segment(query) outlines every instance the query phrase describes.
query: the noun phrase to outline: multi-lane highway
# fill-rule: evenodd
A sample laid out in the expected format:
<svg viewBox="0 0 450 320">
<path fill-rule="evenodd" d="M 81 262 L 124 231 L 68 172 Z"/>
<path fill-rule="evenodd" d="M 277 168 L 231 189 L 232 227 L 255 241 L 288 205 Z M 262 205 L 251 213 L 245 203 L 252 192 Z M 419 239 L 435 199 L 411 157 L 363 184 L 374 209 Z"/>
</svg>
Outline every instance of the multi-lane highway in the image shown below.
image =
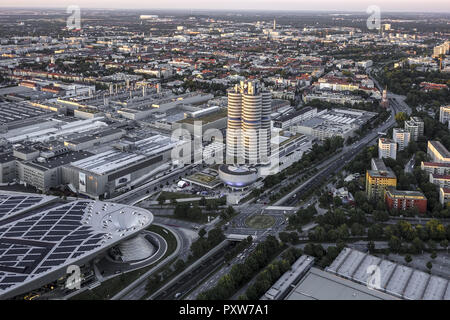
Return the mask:
<svg viewBox="0 0 450 320">
<path fill-rule="evenodd" d="M 283 205 L 292 206 L 296 204 L 301 196 L 308 190 L 321 184 L 325 178 L 331 177 L 340 170 L 355 157 L 361 151 L 367 146 L 375 142 L 379 136 L 379 132 L 385 132 L 395 125 L 395 113 L 402 112 L 411 113 L 411 109 L 400 99 L 395 95 L 389 95 L 390 105 L 392 112 L 391 116 L 380 126 L 367 135 L 362 139 L 352 145 L 344 147 L 342 151 L 336 155 L 325 161 L 316 167 L 319 171 L 304 183 L 296 188 L 286 196 L 279 200 L 274 205 L 279 206 Z M 224 266 L 216 273 L 205 282 L 196 288 L 186 299 L 195 299 L 198 294 L 215 286 L 221 277 L 229 272 L 233 264 L 242 262 L 248 257 L 258 242 L 264 241 L 270 235 L 275 235 L 284 230 L 287 224 L 282 223 L 264 231 L 259 230 L 231 228 L 226 232 L 240 233 L 252 235 L 257 234 L 257 238 L 252 247 L 247 250 L 232 261 L 230 265 Z M 240 225 L 252 215 L 260 213 L 267 206 L 253 205 L 251 207 L 243 206 L 240 208 L 241 214 L 234 220 Z"/>
</svg>

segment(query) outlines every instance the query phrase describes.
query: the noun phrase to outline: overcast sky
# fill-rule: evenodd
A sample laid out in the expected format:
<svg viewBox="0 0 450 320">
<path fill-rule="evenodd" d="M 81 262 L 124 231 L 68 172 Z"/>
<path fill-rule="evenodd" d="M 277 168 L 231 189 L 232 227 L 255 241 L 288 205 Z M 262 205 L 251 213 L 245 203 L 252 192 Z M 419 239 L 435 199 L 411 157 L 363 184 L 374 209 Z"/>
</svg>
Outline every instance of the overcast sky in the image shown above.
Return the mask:
<svg viewBox="0 0 450 320">
<path fill-rule="evenodd" d="M 145 1 L 139 0 L 41 0 L 1 0 L 0 6 L 17 7 L 66 7 L 70 5 L 77 5 L 83 8 L 97 8 L 160 9 L 173 8 L 184 9 L 223 9 L 240 10 L 244 9 L 277 10 L 322 10 L 345 11 L 366 11 L 367 7 L 371 5 L 378 5 L 382 11 L 402 11 L 409 12 L 413 11 L 424 12 L 450 12 L 450 1 L 446 0 L 349 0 L 345 1 L 327 0 L 216 0 L 149 0 Z"/>
</svg>

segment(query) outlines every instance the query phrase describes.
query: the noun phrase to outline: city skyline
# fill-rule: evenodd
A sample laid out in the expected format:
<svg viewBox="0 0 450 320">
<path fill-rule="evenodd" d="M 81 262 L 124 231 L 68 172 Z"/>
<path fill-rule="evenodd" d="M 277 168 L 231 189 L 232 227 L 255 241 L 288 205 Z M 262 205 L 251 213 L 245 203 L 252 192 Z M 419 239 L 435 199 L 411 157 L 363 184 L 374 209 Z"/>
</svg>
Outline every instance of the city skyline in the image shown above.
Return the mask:
<svg viewBox="0 0 450 320">
<path fill-rule="evenodd" d="M 146 2 L 44 0 L 40 2 L 3 0 L 0 15 L 0 300 L 140 300 L 172 319 L 237 316 L 278 317 L 287 300 L 333 300 L 450 300 L 450 21 L 449 4 L 439 1 L 330 2 L 231 0 L 221 3 L 206 0 Z M 172 300 L 169 309 L 160 300 Z M 208 308 L 209 300 L 220 301 Z"/>
<path fill-rule="evenodd" d="M 232 0 L 225 2 L 212 4 L 210 1 L 200 0 L 191 1 L 188 7 L 184 1 L 176 0 L 165 1 L 163 5 L 159 2 L 153 1 L 144 4 L 135 0 L 127 1 L 125 5 L 122 1 L 116 0 L 109 1 L 103 0 L 90 1 L 84 0 L 73 1 L 69 0 L 56 1 L 52 0 L 41 1 L 38 6 L 34 1 L 24 0 L 20 1 L 4 0 L 0 7 L 22 8 L 26 7 L 33 8 L 63 8 L 72 5 L 77 5 L 83 8 L 135 9 L 150 10 L 176 9 L 183 10 L 230 10 L 237 11 L 241 10 L 282 11 L 292 10 L 297 11 L 320 11 L 353 12 L 365 12 L 369 6 L 378 6 L 382 11 L 389 12 L 403 12 L 407 13 L 412 12 L 450 12 L 450 3 L 442 0 L 435 0 L 424 3 L 423 1 L 408 1 L 404 0 L 393 2 L 386 0 L 382 0 L 375 3 L 372 1 L 347 1 L 339 4 L 330 0 L 324 0 L 312 3 L 304 1 L 286 0 L 280 2 L 276 2 L 268 0 L 259 1 L 255 0 L 250 0 L 242 1 Z"/>
</svg>

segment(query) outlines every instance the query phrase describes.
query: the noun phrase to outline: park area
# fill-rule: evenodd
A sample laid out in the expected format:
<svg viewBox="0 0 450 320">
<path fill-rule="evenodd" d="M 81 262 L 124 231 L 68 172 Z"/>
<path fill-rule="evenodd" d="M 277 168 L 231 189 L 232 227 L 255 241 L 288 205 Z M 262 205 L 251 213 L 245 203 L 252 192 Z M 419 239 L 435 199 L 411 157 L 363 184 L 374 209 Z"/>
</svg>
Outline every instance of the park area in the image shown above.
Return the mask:
<svg viewBox="0 0 450 320">
<path fill-rule="evenodd" d="M 275 218 L 269 215 L 256 215 L 247 219 L 246 224 L 249 227 L 255 229 L 266 229 L 272 226 L 275 222 Z"/>
</svg>

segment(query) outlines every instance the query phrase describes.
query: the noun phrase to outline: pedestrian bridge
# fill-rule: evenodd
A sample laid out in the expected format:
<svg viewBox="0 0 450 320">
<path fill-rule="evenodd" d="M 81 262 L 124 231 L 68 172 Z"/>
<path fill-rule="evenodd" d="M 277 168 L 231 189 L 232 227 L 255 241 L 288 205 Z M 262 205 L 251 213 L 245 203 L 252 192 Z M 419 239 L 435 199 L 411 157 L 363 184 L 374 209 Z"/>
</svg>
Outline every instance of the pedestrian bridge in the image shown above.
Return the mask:
<svg viewBox="0 0 450 320">
<path fill-rule="evenodd" d="M 255 235 L 245 234 L 227 234 L 226 237 L 227 240 L 234 241 L 241 241 L 246 240 L 250 235 L 253 239 L 253 241 L 256 240 L 257 237 Z"/>
<path fill-rule="evenodd" d="M 269 206 L 264 209 L 264 210 L 271 211 L 296 211 L 299 209 L 295 207 L 283 206 Z"/>
</svg>

